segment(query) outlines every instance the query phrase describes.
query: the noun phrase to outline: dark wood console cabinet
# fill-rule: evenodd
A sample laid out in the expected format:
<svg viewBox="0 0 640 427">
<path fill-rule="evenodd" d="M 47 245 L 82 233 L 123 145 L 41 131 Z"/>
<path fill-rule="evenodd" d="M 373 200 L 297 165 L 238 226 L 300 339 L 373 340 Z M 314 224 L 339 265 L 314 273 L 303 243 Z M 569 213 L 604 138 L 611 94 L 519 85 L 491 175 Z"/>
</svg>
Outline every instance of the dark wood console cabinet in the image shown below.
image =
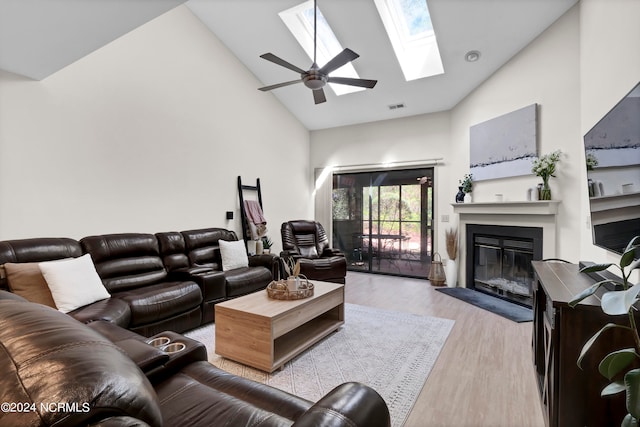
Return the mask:
<svg viewBox="0 0 640 427">
<path fill-rule="evenodd" d="M 605 324 L 617 319 L 616 323 L 625 324 L 626 316 L 616 319 L 603 313 L 600 306 L 601 291 L 572 309 L 567 303 L 576 295 L 594 283 L 592 279 L 578 271 L 578 266 L 574 264 L 555 262 L 533 261 L 535 279 L 533 289 L 533 307 L 534 313 L 532 346 L 534 364 L 546 425 L 550 427 L 587 426 L 591 427 L 618 426 L 626 414 L 624 392 L 612 397 L 601 397 L 600 392 L 609 383 L 598 371 L 598 365 L 604 356 L 614 350 L 633 346 L 632 338 L 620 330 L 616 329 L 605 332 L 584 359 L 581 370 L 576 363 L 584 343 Z"/>
</svg>

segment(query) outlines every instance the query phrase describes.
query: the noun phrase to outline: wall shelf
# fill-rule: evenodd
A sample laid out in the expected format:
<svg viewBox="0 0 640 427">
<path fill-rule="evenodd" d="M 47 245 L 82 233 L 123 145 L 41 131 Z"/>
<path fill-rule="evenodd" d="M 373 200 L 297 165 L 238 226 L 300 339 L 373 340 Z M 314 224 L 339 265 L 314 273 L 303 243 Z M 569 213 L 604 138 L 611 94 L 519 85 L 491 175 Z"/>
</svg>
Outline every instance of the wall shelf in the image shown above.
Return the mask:
<svg viewBox="0 0 640 427">
<path fill-rule="evenodd" d="M 556 215 L 560 201 L 550 200 L 545 201 L 515 201 L 493 202 L 451 203 L 454 212 L 462 215 L 475 214 L 479 215 L 483 214 L 498 215 Z"/>
</svg>

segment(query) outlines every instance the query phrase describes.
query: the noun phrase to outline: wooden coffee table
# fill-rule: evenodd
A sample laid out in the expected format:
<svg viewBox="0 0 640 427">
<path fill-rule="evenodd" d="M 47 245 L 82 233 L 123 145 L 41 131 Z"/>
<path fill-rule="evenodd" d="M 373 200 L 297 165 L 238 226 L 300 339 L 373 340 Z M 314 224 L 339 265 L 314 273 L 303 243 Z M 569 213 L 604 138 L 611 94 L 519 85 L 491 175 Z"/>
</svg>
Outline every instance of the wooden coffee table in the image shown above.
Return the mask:
<svg viewBox="0 0 640 427">
<path fill-rule="evenodd" d="M 267 372 L 272 372 L 280 368 L 287 362 L 344 324 L 344 285 L 318 281 L 314 281 L 314 296 L 297 300 L 277 300 L 268 297 L 266 289 L 215 305 L 215 350 L 216 354 Z"/>
</svg>

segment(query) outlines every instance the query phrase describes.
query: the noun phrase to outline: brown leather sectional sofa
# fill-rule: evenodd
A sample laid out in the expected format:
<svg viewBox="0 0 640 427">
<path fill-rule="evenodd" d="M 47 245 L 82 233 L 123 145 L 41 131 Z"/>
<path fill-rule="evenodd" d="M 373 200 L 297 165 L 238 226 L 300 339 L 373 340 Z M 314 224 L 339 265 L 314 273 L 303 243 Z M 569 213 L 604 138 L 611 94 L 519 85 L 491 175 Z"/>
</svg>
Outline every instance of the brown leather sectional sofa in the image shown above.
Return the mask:
<svg viewBox="0 0 640 427">
<path fill-rule="evenodd" d="M 38 238 L 0 241 L 0 265 L 7 263 L 32 263 L 69 258 L 77 258 L 84 254 L 90 254 L 98 274 L 111 297 L 79 308 L 67 314 L 85 323 L 97 320 L 109 321 L 145 336 L 149 336 L 165 330 L 183 332 L 214 320 L 214 305 L 219 302 L 265 288 L 278 271 L 278 259 L 275 255 L 249 256 L 249 266 L 222 272 L 219 240 L 234 241 L 238 238 L 233 231 L 220 228 L 203 229 L 151 234 L 137 233 L 108 234 L 84 237 L 78 241 L 70 238 Z M 0 274 L 0 289 L 10 290 L 8 280 Z"/>
<path fill-rule="evenodd" d="M 51 307 L 28 301 L 16 293 L 7 292 L 9 281 L 0 273 L 0 401 L 5 405 L 0 412 L 0 426 L 195 426 L 208 426 L 387 427 L 391 424 L 385 401 L 372 389 L 360 383 L 344 383 L 315 403 L 271 387 L 225 372 L 208 363 L 204 345 L 179 333 L 214 320 L 214 305 L 219 302 L 262 289 L 278 274 L 278 257 L 271 255 L 249 257 L 249 266 L 222 272 L 219 240 L 238 240 L 234 232 L 218 228 L 178 232 L 110 234 L 86 237 L 79 240 L 64 238 L 40 238 L 0 241 L 0 263 L 8 272 L 10 263 L 19 263 L 23 269 L 30 263 L 76 258 L 89 254 L 100 278 L 111 297 L 80 307 L 65 314 Z M 166 348 L 153 345 L 153 340 L 160 337 L 169 341 Z"/>
<path fill-rule="evenodd" d="M 174 332 L 161 332 L 171 345 L 184 346 L 183 350 L 172 354 L 167 348 L 150 345 L 150 340 L 113 323 L 99 320 L 84 324 L 50 307 L 26 301 L 15 294 L 0 290 L 0 400 L 3 406 L 0 412 L 0 425 L 16 427 L 25 426 L 93 426 L 114 427 L 135 426 L 208 427 L 212 426 L 311 427 L 388 427 L 390 423 L 389 411 L 383 399 L 372 389 L 360 383 L 344 383 L 314 403 L 277 389 L 223 371 L 208 363 L 206 351 L 202 344 Z M 91 239 L 95 244 L 102 239 Z"/>
</svg>

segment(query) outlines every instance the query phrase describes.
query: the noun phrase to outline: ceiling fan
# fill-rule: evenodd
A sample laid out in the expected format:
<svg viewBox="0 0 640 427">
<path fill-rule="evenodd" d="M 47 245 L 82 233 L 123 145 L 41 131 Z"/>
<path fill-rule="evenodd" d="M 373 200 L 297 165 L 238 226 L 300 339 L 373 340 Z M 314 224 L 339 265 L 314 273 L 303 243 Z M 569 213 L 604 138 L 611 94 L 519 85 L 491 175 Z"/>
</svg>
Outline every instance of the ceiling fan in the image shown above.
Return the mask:
<svg viewBox="0 0 640 427">
<path fill-rule="evenodd" d="M 317 0 L 314 0 L 314 55 L 313 62 L 309 70 L 306 71 L 282 59 L 271 53 L 267 53 L 260 56 L 262 58 L 296 72 L 300 73 L 300 79 L 285 82 L 259 88 L 262 91 L 268 91 L 278 88 L 295 84 L 302 82 L 307 87 L 312 89 L 315 104 L 326 102 L 326 99 L 323 88 L 327 83 L 332 83 L 369 88 L 373 88 L 376 84 L 378 80 L 373 80 L 342 77 L 330 77 L 329 73 L 358 58 L 358 54 L 347 48 L 333 58 L 322 67 L 319 67 L 316 62 L 317 39 Z"/>
</svg>

